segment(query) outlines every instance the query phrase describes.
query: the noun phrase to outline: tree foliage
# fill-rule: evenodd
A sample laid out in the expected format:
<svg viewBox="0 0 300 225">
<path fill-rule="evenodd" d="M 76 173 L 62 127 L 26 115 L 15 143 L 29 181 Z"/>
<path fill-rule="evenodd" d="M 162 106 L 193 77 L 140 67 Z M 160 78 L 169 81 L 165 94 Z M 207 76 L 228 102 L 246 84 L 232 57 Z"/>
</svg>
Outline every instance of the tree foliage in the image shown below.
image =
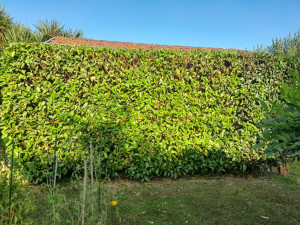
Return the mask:
<svg viewBox="0 0 300 225">
<path fill-rule="evenodd" d="M 272 40 L 272 45 L 264 47 L 262 46 L 257 46 L 257 48 L 253 50 L 256 52 L 266 52 L 271 53 L 276 55 L 287 56 L 296 57 L 300 57 L 300 28 L 296 34 L 295 32 L 294 36 L 292 36 L 291 32 L 287 38 L 277 38 Z"/>
<path fill-rule="evenodd" d="M 64 28 L 66 27 L 56 20 L 41 20 L 34 24 L 35 30 L 33 30 L 19 22 L 14 22 L 5 9 L 0 5 L 0 47 L 4 46 L 8 46 L 9 43 L 18 42 L 23 42 L 27 43 L 36 42 L 43 42 L 48 40 L 56 36 L 59 36 L 75 38 L 84 38 L 84 32 L 81 30 L 75 30 L 68 28 Z"/>
<path fill-rule="evenodd" d="M 6 31 L 10 28 L 13 22 L 12 19 L 8 13 L 2 6 L 0 3 L 0 46 L 1 48 L 4 44 L 5 40 L 5 35 Z"/>
<path fill-rule="evenodd" d="M 16 42 L 23 42 L 27 43 L 38 42 L 42 41 L 41 36 L 40 34 L 36 32 L 31 30 L 30 28 L 22 24 L 16 23 L 14 23 L 5 33 L 5 42 L 6 44 Z"/>
<path fill-rule="evenodd" d="M 70 37 L 73 38 L 83 38 L 84 36 L 84 34 L 82 30 L 77 30 L 73 31 L 72 29 L 65 29 L 64 25 L 60 25 L 62 24 L 58 21 L 54 20 L 48 21 L 47 19 L 43 21 L 39 21 L 34 25 L 37 30 L 38 34 L 41 35 L 41 41 L 45 41 L 50 39 L 56 36 Z"/>
</svg>

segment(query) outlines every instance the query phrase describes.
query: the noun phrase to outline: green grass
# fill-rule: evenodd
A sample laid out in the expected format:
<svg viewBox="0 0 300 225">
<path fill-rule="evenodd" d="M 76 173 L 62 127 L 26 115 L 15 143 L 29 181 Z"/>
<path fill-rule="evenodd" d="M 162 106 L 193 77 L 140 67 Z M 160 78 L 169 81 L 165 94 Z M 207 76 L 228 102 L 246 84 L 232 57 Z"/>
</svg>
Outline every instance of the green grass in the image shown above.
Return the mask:
<svg viewBox="0 0 300 225">
<path fill-rule="evenodd" d="M 258 176 L 247 174 L 238 176 L 230 175 L 200 175 L 182 178 L 177 180 L 167 179 L 158 179 L 145 183 L 141 183 L 133 181 L 123 180 L 106 181 L 104 185 L 108 191 L 104 200 L 103 205 L 107 207 L 106 224 L 120 224 L 120 219 L 122 224 L 134 225 L 140 224 L 227 224 L 300 224 L 300 163 L 295 163 L 289 166 L 290 176 L 272 175 L 264 175 Z M 26 215 L 34 221 L 30 224 L 53 224 L 49 220 L 49 213 L 52 211 L 47 206 L 47 196 L 49 192 L 43 186 L 33 186 L 28 190 L 36 195 L 35 203 L 37 208 Z M 76 199 L 80 202 L 80 196 L 81 186 L 77 184 L 68 182 L 61 182 L 59 192 L 65 195 L 67 199 Z M 118 205 L 115 207 L 110 206 L 109 202 L 114 199 L 118 200 Z M 72 203 L 71 205 L 58 206 L 59 211 L 66 207 L 72 207 Z M 78 216 L 79 210 L 72 212 L 80 219 L 76 219 L 81 223 L 80 216 Z"/>
<path fill-rule="evenodd" d="M 295 224 L 300 223 L 300 187 L 296 180 L 299 179 L 299 165 L 293 165 L 291 169 L 297 169 L 297 172 L 290 170 L 292 175 L 284 178 L 278 175 L 258 177 L 254 178 L 250 176 L 242 177 L 236 177 L 228 175 L 224 176 L 199 176 L 175 180 L 157 180 L 149 183 L 141 184 L 134 183 L 126 187 L 126 183 L 116 182 L 124 187 L 118 188 L 119 204 L 119 208 L 124 224 L 233 224 Z"/>
</svg>

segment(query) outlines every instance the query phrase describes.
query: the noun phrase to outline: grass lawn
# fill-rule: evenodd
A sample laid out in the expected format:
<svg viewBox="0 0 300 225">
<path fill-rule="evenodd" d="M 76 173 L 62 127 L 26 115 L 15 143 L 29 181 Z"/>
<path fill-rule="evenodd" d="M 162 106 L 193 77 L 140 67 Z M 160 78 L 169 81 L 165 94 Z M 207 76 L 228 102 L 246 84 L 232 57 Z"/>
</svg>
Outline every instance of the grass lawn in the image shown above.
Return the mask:
<svg viewBox="0 0 300 225">
<path fill-rule="evenodd" d="M 106 224 L 126 224 L 130 225 L 141 224 L 229 224 L 300 224 L 300 163 L 295 163 L 289 166 L 289 176 L 273 175 L 263 175 L 259 176 L 249 175 L 200 175 L 182 178 L 176 180 L 168 179 L 157 179 L 150 182 L 142 183 L 125 180 L 116 180 L 104 183 L 104 188 L 110 191 L 103 199 L 103 209 L 107 208 Z M 39 186 L 32 186 L 31 191 L 36 196 L 35 205 L 37 206 L 35 210 L 26 214 L 33 220 L 30 224 L 53 224 L 49 215 L 52 209 L 47 206 L 47 191 L 45 187 Z M 63 201 L 64 196 L 68 199 L 77 199 L 77 203 L 74 201 L 67 206 L 58 204 L 57 212 L 73 205 L 78 204 L 77 211 L 73 211 L 76 218 L 74 224 L 81 224 L 80 215 L 81 211 L 80 206 L 80 192 L 82 188 L 82 184 L 71 184 L 68 182 L 60 182 L 59 196 L 57 201 Z M 117 207 L 109 206 L 109 202 L 114 199 L 118 201 Z M 97 207 L 97 196 L 92 196 L 94 206 Z M 92 207 L 89 200 L 87 206 L 87 211 Z M 65 224 L 65 222 L 55 223 L 58 224 Z M 93 222 L 88 224 L 98 224 Z"/>
<path fill-rule="evenodd" d="M 158 180 L 143 184 L 119 181 L 107 184 L 116 190 L 119 202 L 119 210 L 123 220 L 123 224 L 234 224 L 300 224 L 300 163 L 289 166 L 290 175 L 286 177 L 278 175 L 254 177 L 250 176 L 239 177 L 228 175 L 218 176 L 214 175 L 208 176 L 196 176 L 175 180 L 166 179 Z M 110 213 L 111 224 L 115 224 L 113 213 Z"/>
</svg>

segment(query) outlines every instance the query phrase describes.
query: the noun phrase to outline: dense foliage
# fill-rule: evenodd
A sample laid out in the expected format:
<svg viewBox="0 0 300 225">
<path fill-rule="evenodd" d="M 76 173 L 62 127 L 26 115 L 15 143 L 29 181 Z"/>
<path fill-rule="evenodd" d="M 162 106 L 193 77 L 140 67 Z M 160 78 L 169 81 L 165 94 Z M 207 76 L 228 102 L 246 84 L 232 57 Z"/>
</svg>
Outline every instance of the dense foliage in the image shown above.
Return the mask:
<svg viewBox="0 0 300 225">
<path fill-rule="evenodd" d="M 3 43 L 5 39 L 5 33 L 9 28 L 13 22 L 12 23 L 12 19 L 8 13 L 2 6 L 0 3 L 0 47 L 4 46 L 3 45 Z"/>
<path fill-rule="evenodd" d="M 59 144 L 59 171 L 61 175 L 81 169 L 82 158 L 87 153 L 90 140 L 99 147 L 100 132 L 104 131 L 103 167 L 106 175 L 113 177 L 123 174 L 131 178 L 145 180 L 157 176 L 168 176 L 175 177 L 185 174 L 211 171 L 220 172 L 255 168 L 266 159 L 262 150 L 253 150 L 252 145 L 256 143 L 259 130 L 255 125 L 261 122 L 263 115 L 258 98 L 270 103 L 278 98 L 279 88 L 278 84 L 287 78 L 289 68 L 298 66 L 297 62 L 288 61 L 272 55 L 230 51 L 201 51 L 185 52 L 165 50 L 127 50 L 103 48 L 56 46 L 41 44 L 15 44 L 3 50 L 1 60 L 0 82 L 1 86 L 1 121 L 2 137 L 6 144 L 14 137 L 16 141 L 16 159 L 34 178 L 38 177 L 41 170 L 51 166 L 55 135 L 58 134 Z"/>
<path fill-rule="evenodd" d="M 299 153 L 300 149 L 300 77 L 299 73 L 293 73 L 294 78 L 293 83 L 289 85 L 285 83 L 282 84 L 281 95 L 282 102 L 278 103 L 277 101 L 273 102 L 272 106 L 270 107 L 264 102 L 262 100 L 262 105 L 265 110 L 267 115 L 267 119 L 262 121 L 261 127 L 265 129 L 262 135 L 265 144 L 257 145 L 257 147 L 263 147 L 267 144 L 267 152 L 276 156 L 281 162 L 285 164 L 289 161 L 292 161 L 296 159 L 300 162 L 300 157 Z"/>
<path fill-rule="evenodd" d="M 59 36 L 74 38 L 83 38 L 84 36 L 84 32 L 81 30 L 77 30 L 73 31 L 72 29 L 64 28 L 66 27 L 59 22 L 55 20 L 51 20 L 51 21 L 46 20 L 44 21 L 38 21 L 37 24 L 34 25 L 40 38 L 43 42 L 48 40 L 54 37 Z"/>
<path fill-rule="evenodd" d="M 259 46 L 253 51 L 260 52 L 266 52 L 271 53 L 277 55 L 292 57 L 300 57 L 300 29 L 298 29 L 298 32 L 294 34 L 294 36 L 293 37 L 291 33 L 287 38 L 277 38 L 272 40 L 272 45 L 264 47 L 263 46 Z"/>
<path fill-rule="evenodd" d="M 29 27 L 22 24 L 16 23 L 15 23 L 11 25 L 9 29 L 7 29 L 5 33 L 5 37 L 4 44 L 6 45 L 10 43 L 17 42 L 24 42 L 28 43 L 37 42 L 41 42 L 41 36 L 36 32 L 32 31 Z"/>
<path fill-rule="evenodd" d="M 74 38 L 84 38 L 84 32 L 81 30 L 74 30 L 66 27 L 58 21 L 54 20 L 41 20 L 34 24 L 35 30 L 32 30 L 30 27 L 18 22 L 14 22 L 6 10 L 0 5 L 0 47 L 7 46 L 11 43 L 18 42 L 32 43 L 37 42 L 44 42 L 56 36 L 60 36 Z"/>
<path fill-rule="evenodd" d="M 73 31 L 72 29 L 65 28 L 61 23 L 55 20 L 50 21 L 46 20 L 44 21 L 39 21 L 35 26 L 36 30 L 29 29 L 29 27 L 19 23 L 12 23 L 9 27 L 4 33 L 4 37 L 3 44 L 5 46 L 9 45 L 9 43 L 20 42 L 30 43 L 39 42 L 44 42 L 56 36 L 59 36 L 75 38 L 83 38 L 84 34 L 82 30 L 77 30 Z"/>
</svg>

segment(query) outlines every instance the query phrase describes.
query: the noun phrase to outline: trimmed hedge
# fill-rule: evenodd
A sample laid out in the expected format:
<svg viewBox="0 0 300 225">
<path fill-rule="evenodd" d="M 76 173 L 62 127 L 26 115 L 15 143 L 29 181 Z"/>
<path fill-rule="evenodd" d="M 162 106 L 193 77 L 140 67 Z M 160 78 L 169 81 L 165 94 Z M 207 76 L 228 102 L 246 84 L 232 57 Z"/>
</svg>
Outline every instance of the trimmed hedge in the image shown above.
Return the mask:
<svg viewBox="0 0 300 225">
<path fill-rule="evenodd" d="M 2 51 L 0 76 L 1 88 L 1 120 L 2 138 L 7 145 L 14 136 L 16 140 L 16 156 L 18 163 L 30 173 L 33 179 L 44 177 L 40 170 L 50 168 L 55 136 L 57 133 L 59 142 L 59 172 L 61 176 L 81 169 L 82 157 L 86 157 L 90 140 L 99 147 L 100 132 L 104 131 L 103 171 L 107 176 L 115 177 L 121 174 L 134 179 L 147 180 L 157 176 L 177 177 L 185 174 L 211 171 L 222 172 L 237 170 L 242 171 L 256 167 L 267 159 L 261 150 L 252 150 L 259 130 L 256 126 L 264 117 L 258 100 L 272 101 L 278 98 L 280 81 L 288 79 L 288 69 L 298 67 L 298 64 L 269 54 L 228 51 L 196 51 L 188 52 L 164 50 L 129 50 L 102 48 L 60 46 L 40 44 L 14 44 Z M 71 136 L 69 146 L 64 143 Z"/>
</svg>

